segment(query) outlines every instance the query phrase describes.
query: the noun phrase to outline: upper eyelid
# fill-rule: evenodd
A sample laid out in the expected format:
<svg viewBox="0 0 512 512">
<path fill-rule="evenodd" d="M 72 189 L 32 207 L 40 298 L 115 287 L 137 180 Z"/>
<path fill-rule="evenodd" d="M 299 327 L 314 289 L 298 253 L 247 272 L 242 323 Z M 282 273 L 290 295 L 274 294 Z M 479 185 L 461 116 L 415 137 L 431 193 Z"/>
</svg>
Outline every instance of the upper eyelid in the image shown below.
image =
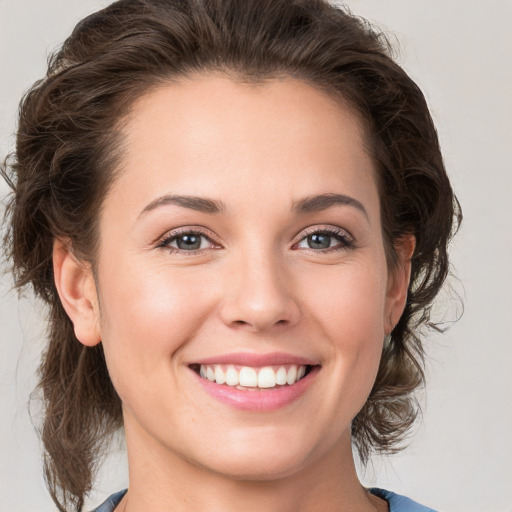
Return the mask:
<svg viewBox="0 0 512 512">
<path fill-rule="evenodd" d="M 316 254 L 329 253 L 334 253 L 340 250 L 354 249 L 357 248 L 357 243 L 355 239 L 349 231 L 339 226 L 327 225 L 322 226 L 314 225 L 307 228 L 300 233 L 292 244 L 292 249 L 301 250 L 308 252 L 312 251 Z M 335 247 L 331 247 L 322 249 L 317 249 L 302 247 L 298 247 L 307 237 L 316 233 L 323 233 L 330 237 L 337 239 L 339 243 Z"/>
<path fill-rule="evenodd" d="M 296 237 L 294 243 L 297 243 L 305 237 L 315 233 L 327 233 L 340 236 L 344 233 L 351 241 L 355 240 L 353 235 L 346 229 L 338 226 L 328 225 L 314 225 L 306 228 L 301 231 Z"/>
<path fill-rule="evenodd" d="M 203 236 L 215 244 L 220 244 L 216 235 L 210 230 L 206 228 L 198 226 L 184 226 L 182 227 L 174 228 L 168 231 L 157 239 L 154 244 L 157 247 L 163 247 L 172 240 L 179 237 L 180 235 L 189 234 L 195 234 Z"/>
<path fill-rule="evenodd" d="M 191 233 L 203 236 L 215 244 L 222 245 L 218 236 L 211 230 L 202 226 L 184 226 L 171 229 L 161 236 L 155 241 L 155 246 L 160 247 L 165 246 L 169 241 L 182 235 Z M 311 225 L 301 230 L 293 239 L 292 244 L 295 245 L 309 235 L 316 233 L 327 233 L 336 236 L 342 237 L 343 233 L 352 243 L 356 240 L 351 233 L 346 229 L 339 226 L 329 225 Z"/>
</svg>

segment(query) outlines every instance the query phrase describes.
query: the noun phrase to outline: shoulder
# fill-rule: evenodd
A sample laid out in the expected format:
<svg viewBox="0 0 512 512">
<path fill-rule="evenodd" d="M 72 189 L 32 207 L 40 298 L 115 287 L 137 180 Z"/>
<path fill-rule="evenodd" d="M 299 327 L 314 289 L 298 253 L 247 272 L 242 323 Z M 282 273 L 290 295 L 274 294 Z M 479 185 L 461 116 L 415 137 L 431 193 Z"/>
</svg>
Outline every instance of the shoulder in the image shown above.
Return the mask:
<svg viewBox="0 0 512 512">
<path fill-rule="evenodd" d="M 389 512 L 437 512 L 432 509 L 419 504 L 416 502 L 408 498 L 383 489 L 372 488 L 369 492 L 387 501 L 390 509 Z M 115 508 L 119 503 L 126 492 L 126 490 L 122 490 L 112 495 L 101 505 L 91 512 L 113 512 Z"/>
<path fill-rule="evenodd" d="M 402 496 L 386 490 L 376 488 L 372 488 L 369 492 L 387 501 L 389 505 L 389 512 L 436 512 L 436 511 L 420 504 L 404 496 Z"/>
<path fill-rule="evenodd" d="M 111 495 L 105 502 L 90 512 L 113 512 L 115 508 L 119 503 L 127 491 L 126 489 Z"/>
</svg>

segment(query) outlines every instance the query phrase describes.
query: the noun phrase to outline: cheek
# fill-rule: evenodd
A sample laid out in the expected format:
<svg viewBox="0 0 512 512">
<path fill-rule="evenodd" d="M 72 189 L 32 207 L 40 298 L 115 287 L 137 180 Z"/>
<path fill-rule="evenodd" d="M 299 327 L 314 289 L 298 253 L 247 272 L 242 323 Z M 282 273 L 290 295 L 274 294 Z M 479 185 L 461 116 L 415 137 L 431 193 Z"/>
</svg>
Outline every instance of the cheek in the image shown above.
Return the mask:
<svg viewBox="0 0 512 512">
<path fill-rule="evenodd" d="M 169 276 L 166 268 L 150 269 L 141 265 L 109 265 L 105 262 L 100 293 L 102 339 L 109 369 L 114 384 L 129 373 L 128 371 L 150 377 L 169 366 L 174 360 L 173 355 L 192 338 L 208 313 L 209 297 L 191 281 L 180 274 Z"/>
<path fill-rule="evenodd" d="M 382 278 L 381 265 L 377 262 L 373 265 L 348 265 L 334 268 L 328 273 L 319 272 L 314 281 L 314 286 L 303 283 L 310 291 L 306 302 L 313 334 L 318 333 L 325 341 L 325 364 L 333 378 L 324 391 L 327 403 L 336 404 L 332 409 L 343 418 L 337 418 L 342 424 L 353 419 L 368 397 L 376 376 L 382 352 L 382 345 L 384 337 L 384 319 L 386 282 Z"/>
<path fill-rule="evenodd" d="M 385 271 L 379 261 L 373 264 L 357 263 L 333 266 L 327 271 L 323 268 L 306 276 L 301 281 L 301 295 L 304 306 L 309 312 L 310 316 L 329 334 L 329 338 L 333 340 L 341 340 L 349 347 L 356 348 L 361 345 L 366 345 L 365 340 L 371 341 L 376 338 L 382 341 L 384 334 L 384 314 L 386 298 L 386 286 Z"/>
</svg>

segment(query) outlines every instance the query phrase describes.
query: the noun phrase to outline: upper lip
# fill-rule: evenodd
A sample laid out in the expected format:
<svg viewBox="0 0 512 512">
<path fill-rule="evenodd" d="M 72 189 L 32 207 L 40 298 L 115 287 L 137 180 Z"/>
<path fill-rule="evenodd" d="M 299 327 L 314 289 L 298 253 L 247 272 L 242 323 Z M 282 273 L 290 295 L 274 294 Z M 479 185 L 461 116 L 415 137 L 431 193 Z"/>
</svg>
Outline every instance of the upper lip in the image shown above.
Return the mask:
<svg viewBox="0 0 512 512">
<path fill-rule="evenodd" d="M 215 364 L 230 364 L 242 366 L 259 367 L 286 364 L 305 365 L 317 365 L 318 363 L 310 359 L 292 354 L 281 352 L 275 352 L 263 354 L 241 352 L 239 353 L 231 353 L 213 356 L 196 360 L 192 364 L 212 365 Z"/>
</svg>

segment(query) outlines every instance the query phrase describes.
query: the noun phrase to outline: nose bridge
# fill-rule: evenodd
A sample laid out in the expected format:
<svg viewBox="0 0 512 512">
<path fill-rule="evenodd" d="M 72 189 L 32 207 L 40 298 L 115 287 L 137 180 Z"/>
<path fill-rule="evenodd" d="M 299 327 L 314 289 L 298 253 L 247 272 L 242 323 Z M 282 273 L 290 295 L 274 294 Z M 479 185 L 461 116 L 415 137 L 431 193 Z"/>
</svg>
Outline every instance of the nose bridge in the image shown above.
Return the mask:
<svg viewBox="0 0 512 512">
<path fill-rule="evenodd" d="M 299 314 L 298 306 L 295 300 L 293 292 L 293 284 L 290 280 L 282 257 L 270 245 L 254 244 L 246 247 L 233 256 L 231 271 L 226 278 L 224 302 L 222 310 L 223 321 L 230 325 L 245 326 L 254 330 L 264 330 L 276 325 L 293 324 L 297 322 Z"/>
</svg>

